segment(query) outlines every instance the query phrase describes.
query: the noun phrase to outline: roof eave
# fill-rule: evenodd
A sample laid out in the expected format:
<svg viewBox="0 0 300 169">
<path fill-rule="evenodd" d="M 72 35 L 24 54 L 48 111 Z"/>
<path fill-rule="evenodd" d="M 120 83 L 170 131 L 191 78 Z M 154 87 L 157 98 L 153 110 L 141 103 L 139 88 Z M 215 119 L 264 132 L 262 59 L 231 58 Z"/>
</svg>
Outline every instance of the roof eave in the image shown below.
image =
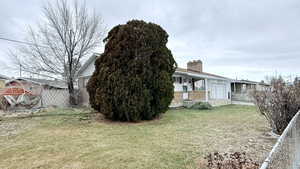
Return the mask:
<svg viewBox="0 0 300 169">
<path fill-rule="evenodd" d="M 214 76 L 201 74 L 188 72 L 178 71 L 177 71 L 174 73 L 181 74 L 194 77 L 202 78 L 206 79 L 204 78 L 218 80 L 228 81 L 231 80 L 227 78 L 223 78 Z"/>
<path fill-rule="evenodd" d="M 100 53 L 93 53 L 91 57 L 87 60 L 79 70 L 77 73 L 77 77 L 80 77 L 82 72 L 85 70 L 86 70 L 87 67 L 92 63 L 94 62 L 92 61 L 95 61 L 97 57 L 101 55 Z"/>
</svg>

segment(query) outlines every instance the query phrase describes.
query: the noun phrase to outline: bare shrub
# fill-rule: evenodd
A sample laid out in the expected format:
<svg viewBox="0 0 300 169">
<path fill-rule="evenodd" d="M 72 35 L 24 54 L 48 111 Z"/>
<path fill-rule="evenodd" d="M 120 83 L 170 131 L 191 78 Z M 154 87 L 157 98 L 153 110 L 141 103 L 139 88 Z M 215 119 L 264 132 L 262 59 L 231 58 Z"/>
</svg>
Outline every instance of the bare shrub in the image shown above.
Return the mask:
<svg viewBox="0 0 300 169">
<path fill-rule="evenodd" d="M 5 98 L 3 97 L 5 96 L 0 96 L 0 109 L 3 110 L 7 110 L 9 106 L 9 104 Z"/>
<path fill-rule="evenodd" d="M 256 104 L 261 114 L 265 116 L 269 123 L 271 127 L 273 132 L 277 134 L 281 134 L 287 126 L 290 121 L 293 117 L 298 111 L 300 107 L 300 86 L 299 81 L 295 80 L 295 82 L 291 84 L 287 83 L 280 77 L 278 78 L 273 78 L 271 81 L 271 89 L 267 89 L 263 91 L 254 91 L 253 96 Z"/>
<path fill-rule="evenodd" d="M 239 152 L 231 153 L 226 153 L 222 154 L 217 152 L 213 153 L 212 153 L 205 157 L 205 158 L 207 161 L 207 167 L 210 169 L 257 169 L 259 168 L 259 164 L 251 159 L 247 157 L 245 152 L 241 153 Z"/>
</svg>

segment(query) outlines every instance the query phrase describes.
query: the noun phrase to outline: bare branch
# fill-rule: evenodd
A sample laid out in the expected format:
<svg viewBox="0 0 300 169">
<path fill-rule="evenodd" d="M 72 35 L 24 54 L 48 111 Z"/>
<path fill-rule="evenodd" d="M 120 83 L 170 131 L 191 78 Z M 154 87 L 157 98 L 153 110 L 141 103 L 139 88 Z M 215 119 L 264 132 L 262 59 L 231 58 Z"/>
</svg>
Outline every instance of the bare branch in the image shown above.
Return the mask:
<svg viewBox="0 0 300 169">
<path fill-rule="evenodd" d="M 95 48 L 101 44 L 105 31 L 101 17 L 94 12 L 90 12 L 87 8 L 85 2 L 80 4 L 77 0 L 73 4 L 69 4 L 67 0 L 58 0 L 54 3 L 48 2 L 42 9 L 44 16 L 43 20 L 39 23 L 37 28 L 29 27 L 27 41 L 33 45 L 19 46 L 14 52 L 10 52 L 11 56 L 16 60 L 16 64 L 21 65 L 23 70 L 29 72 L 40 72 L 48 75 L 59 76 L 68 81 L 69 90 L 73 90 L 77 72 L 81 64 L 82 59 L 91 54 Z"/>
</svg>

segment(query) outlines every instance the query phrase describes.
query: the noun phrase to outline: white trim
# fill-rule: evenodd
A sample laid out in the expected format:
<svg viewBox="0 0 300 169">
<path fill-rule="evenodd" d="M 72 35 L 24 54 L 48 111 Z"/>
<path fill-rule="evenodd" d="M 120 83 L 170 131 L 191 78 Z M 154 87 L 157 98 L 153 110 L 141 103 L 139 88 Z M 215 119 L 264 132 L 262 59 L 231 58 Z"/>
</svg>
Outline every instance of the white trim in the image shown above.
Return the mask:
<svg viewBox="0 0 300 169">
<path fill-rule="evenodd" d="M 225 78 L 221 78 L 213 76 L 200 74 L 193 73 L 187 72 L 176 71 L 175 74 L 177 73 L 186 75 L 194 77 L 202 78 L 213 79 L 217 80 L 230 81 L 230 79 Z"/>
<path fill-rule="evenodd" d="M 77 78 L 81 76 L 80 75 L 90 66 L 88 65 L 94 64 L 95 61 L 97 57 L 101 55 L 102 54 L 97 53 L 93 53 L 91 57 L 89 58 L 88 59 L 82 66 L 77 73 Z"/>
<path fill-rule="evenodd" d="M 81 76 L 76 77 L 78 78 L 82 78 L 91 77 L 93 75 L 83 75 Z"/>
</svg>

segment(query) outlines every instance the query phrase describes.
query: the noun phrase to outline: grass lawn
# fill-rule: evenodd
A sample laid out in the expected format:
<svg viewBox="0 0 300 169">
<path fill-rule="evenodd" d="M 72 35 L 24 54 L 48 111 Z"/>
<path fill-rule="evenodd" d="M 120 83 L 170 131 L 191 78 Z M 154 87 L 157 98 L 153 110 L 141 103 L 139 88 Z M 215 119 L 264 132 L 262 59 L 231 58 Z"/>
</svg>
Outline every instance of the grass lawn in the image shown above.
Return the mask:
<svg viewBox="0 0 300 169">
<path fill-rule="evenodd" d="M 127 123 L 111 122 L 89 114 L 90 110 L 84 109 L 56 109 L 39 113 L 30 117 L 21 118 L 19 117 L 2 118 L 0 122 L 0 169 L 11 168 L 74 168 L 78 169 L 85 168 L 121 169 L 144 168 L 154 169 L 167 168 L 173 169 L 190 168 L 199 168 L 201 162 L 204 156 L 211 152 L 217 151 L 221 152 L 246 151 L 248 155 L 257 160 L 262 161 L 271 148 L 275 140 L 270 139 L 264 134 L 269 131 L 265 119 L 259 114 L 254 106 L 245 106 L 229 105 L 216 108 L 212 110 L 188 110 L 184 109 L 170 110 L 160 119 L 151 121 L 136 123 Z"/>
</svg>

